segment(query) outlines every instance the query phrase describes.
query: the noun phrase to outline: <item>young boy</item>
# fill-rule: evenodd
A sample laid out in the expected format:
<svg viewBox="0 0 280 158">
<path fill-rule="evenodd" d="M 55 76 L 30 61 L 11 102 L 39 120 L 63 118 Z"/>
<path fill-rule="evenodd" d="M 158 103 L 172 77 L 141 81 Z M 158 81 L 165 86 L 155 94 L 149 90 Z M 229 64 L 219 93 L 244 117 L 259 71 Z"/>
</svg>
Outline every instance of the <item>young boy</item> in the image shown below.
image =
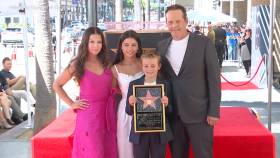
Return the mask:
<svg viewBox="0 0 280 158">
<path fill-rule="evenodd" d="M 145 75 L 138 79 L 131 82 L 130 83 L 128 91 L 126 107 L 126 113 L 129 115 L 133 115 L 134 111 L 133 110 L 134 103 L 137 103 L 137 98 L 131 94 L 133 94 L 133 85 L 149 85 L 164 84 L 164 95 L 161 100 L 165 107 L 165 114 L 171 113 L 172 109 L 171 103 L 172 103 L 171 85 L 169 81 L 158 77 L 158 71 L 161 67 L 160 56 L 157 52 L 153 51 L 147 51 L 141 55 L 141 66 L 143 71 Z M 131 124 L 131 129 L 129 139 L 130 142 L 133 143 L 133 150 L 134 158 L 149 158 L 149 155 L 151 155 L 151 158 L 165 158 L 166 150 L 166 143 L 173 139 L 173 135 L 167 119 L 165 119 L 166 123 L 166 132 L 162 132 L 140 133 L 134 133 L 134 123 L 133 118 Z"/>
</svg>

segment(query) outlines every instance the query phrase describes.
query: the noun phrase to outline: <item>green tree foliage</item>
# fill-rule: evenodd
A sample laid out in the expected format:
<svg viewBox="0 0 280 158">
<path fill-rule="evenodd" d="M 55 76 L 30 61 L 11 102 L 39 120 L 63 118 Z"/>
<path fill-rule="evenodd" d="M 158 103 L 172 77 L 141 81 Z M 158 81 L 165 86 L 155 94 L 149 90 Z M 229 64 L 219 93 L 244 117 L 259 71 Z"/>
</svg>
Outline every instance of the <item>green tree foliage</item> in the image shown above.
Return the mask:
<svg viewBox="0 0 280 158">
<path fill-rule="evenodd" d="M 5 23 L 1 24 L 0 23 L 0 28 L 7 28 L 7 24 Z"/>
<path fill-rule="evenodd" d="M 150 11 L 158 12 L 157 11 L 157 4 L 155 3 L 150 3 Z"/>
<path fill-rule="evenodd" d="M 125 4 L 125 1 L 123 4 L 123 8 L 129 9 L 133 9 L 134 7 L 134 0 L 127 0 Z"/>
<path fill-rule="evenodd" d="M 127 0 L 125 4 L 125 1 L 123 4 L 123 8 L 132 9 L 134 9 L 134 0 Z M 157 4 L 155 3 L 150 3 L 150 11 L 155 11 L 156 13 L 157 9 Z M 145 9 L 145 0 L 141 0 L 141 8 L 144 9 Z"/>
</svg>

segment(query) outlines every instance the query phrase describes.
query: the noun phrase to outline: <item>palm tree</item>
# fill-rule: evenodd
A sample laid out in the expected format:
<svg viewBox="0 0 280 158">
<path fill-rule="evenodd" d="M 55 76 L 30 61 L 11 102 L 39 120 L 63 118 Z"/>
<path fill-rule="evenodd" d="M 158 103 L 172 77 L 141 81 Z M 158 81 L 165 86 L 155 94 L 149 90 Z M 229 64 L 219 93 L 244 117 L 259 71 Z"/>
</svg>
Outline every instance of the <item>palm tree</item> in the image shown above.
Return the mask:
<svg viewBox="0 0 280 158">
<path fill-rule="evenodd" d="M 53 55 L 52 50 L 51 39 L 50 24 L 49 5 L 48 0 L 33 0 L 33 5 L 35 6 L 34 13 L 34 20 L 36 33 L 35 36 L 36 65 L 36 103 L 34 123 L 33 134 L 35 134 L 46 126 L 56 118 L 56 97 L 55 93 L 52 88 L 52 85 L 54 81 Z"/>
<path fill-rule="evenodd" d="M 122 22 L 123 20 L 123 0 L 116 0 L 115 2 L 115 6 L 116 10 L 115 11 L 116 15 L 115 18 L 116 16 L 115 21 L 118 22 Z M 118 25 L 116 26 L 117 28 L 115 29 L 119 30 L 122 30 L 122 25 Z"/>
<path fill-rule="evenodd" d="M 148 21 L 146 22 L 150 21 L 150 0 L 146 0 L 145 3 L 145 21 Z"/>
<path fill-rule="evenodd" d="M 135 21 L 139 22 L 140 20 L 141 22 L 141 7 L 140 0 L 134 0 L 134 9 Z"/>
</svg>

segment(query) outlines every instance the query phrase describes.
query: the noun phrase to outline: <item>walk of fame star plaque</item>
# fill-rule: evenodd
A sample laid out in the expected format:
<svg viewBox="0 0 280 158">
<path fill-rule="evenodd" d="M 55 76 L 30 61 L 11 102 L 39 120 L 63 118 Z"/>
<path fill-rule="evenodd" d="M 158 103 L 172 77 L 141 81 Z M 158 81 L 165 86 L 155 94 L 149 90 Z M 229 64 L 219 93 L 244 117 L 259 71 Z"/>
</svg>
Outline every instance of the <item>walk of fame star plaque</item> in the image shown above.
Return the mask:
<svg viewBox="0 0 280 158">
<path fill-rule="evenodd" d="M 163 97 L 164 91 L 164 85 L 162 84 L 158 84 L 156 85 L 134 85 L 133 88 L 133 94 L 137 99 L 137 101 L 134 106 L 134 129 L 135 133 L 156 132 L 164 132 L 166 131 L 165 126 L 165 108 L 163 104 L 161 102 L 161 98 Z"/>
</svg>

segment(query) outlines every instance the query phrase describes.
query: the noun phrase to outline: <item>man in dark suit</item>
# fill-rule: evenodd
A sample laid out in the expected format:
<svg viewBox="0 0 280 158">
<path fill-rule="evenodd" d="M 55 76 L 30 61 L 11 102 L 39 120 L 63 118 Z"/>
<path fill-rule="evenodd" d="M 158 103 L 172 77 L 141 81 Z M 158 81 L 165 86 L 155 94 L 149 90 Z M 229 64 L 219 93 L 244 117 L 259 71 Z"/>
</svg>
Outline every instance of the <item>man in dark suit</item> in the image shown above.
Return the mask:
<svg viewBox="0 0 280 158">
<path fill-rule="evenodd" d="M 188 23 L 188 19 L 186 15 L 186 10 L 183 6 L 175 4 L 168 7 L 166 11 L 166 23 L 170 32 L 172 37 L 159 42 L 157 46 L 157 50 L 160 54 L 162 58 L 162 67 L 160 71 L 161 76 L 172 83 L 173 93 L 173 109 L 172 114 L 169 118 L 172 131 L 173 131 L 174 139 L 169 142 L 172 158 L 187 158 L 189 155 L 190 141 L 191 143 L 195 158 L 213 158 L 213 154 L 212 150 L 213 144 L 213 129 L 220 116 L 221 85 L 220 74 L 220 70 L 216 55 L 216 50 L 214 45 L 210 38 L 204 36 L 200 36 L 186 31 L 186 27 Z"/>
<path fill-rule="evenodd" d="M 224 47 L 226 43 L 226 31 L 222 28 L 221 27 L 221 23 L 219 22 L 215 25 L 218 26 L 214 29 L 215 35 L 215 39 L 216 39 L 215 43 L 217 52 L 217 55 L 219 62 L 220 67 L 222 67 L 223 57 L 225 53 L 225 51 Z"/>
</svg>

